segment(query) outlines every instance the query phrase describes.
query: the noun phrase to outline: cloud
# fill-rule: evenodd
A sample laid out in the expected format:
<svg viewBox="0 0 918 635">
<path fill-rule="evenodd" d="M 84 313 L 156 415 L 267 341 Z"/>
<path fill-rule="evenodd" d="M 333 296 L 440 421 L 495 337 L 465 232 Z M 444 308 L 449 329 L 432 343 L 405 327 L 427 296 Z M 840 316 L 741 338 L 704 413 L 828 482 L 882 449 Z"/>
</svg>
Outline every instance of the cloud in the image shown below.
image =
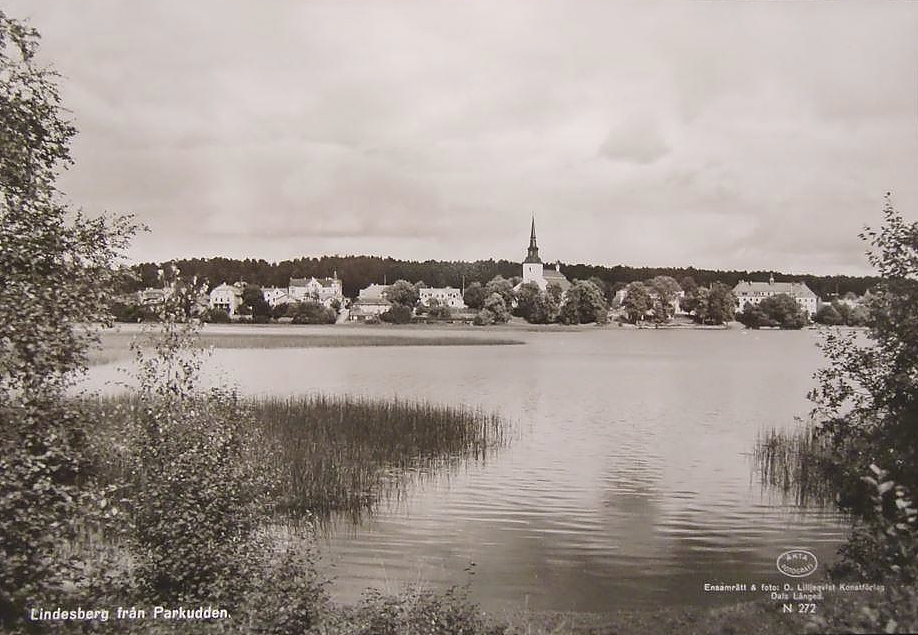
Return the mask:
<svg viewBox="0 0 918 635">
<path fill-rule="evenodd" d="M 81 132 L 74 145 L 76 164 L 62 179 L 62 188 L 83 208 L 133 211 L 154 230 L 135 244 L 136 257 L 159 259 L 209 252 L 277 259 L 328 251 L 388 254 L 406 258 L 522 258 L 532 212 L 553 259 L 611 264 L 682 264 L 728 268 L 819 269 L 863 266 L 862 250 L 853 238 L 863 223 L 876 221 L 881 193 L 892 189 L 903 210 L 918 209 L 918 125 L 915 115 L 918 3 L 742 3 L 544 2 L 452 3 L 440 2 L 306 3 L 225 1 L 126 3 L 109 0 L 9 0 L 9 15 L 30 17 L 43 34 L 41 56 L 63 72 L 61 93 Z"/>
<path fill-rule="evenodd" d="M 613 128 L 600 146 L 599 151 L 602 156 L 613 161 L 620 161 L 628 163 L 647 164 L 653 163 L 668 154 L 671 149 L 655 122 L 646 117 L 635 116 L 617 125 Z"/>
</svg>

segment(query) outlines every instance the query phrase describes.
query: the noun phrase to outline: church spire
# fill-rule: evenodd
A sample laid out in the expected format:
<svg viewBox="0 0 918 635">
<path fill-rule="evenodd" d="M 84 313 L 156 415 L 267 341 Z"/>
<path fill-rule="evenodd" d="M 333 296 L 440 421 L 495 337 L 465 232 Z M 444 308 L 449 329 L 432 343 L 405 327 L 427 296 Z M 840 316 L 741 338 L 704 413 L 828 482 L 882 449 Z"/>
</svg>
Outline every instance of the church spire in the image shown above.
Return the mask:
<svg viewBox="0 0 918 635">
<path fill-rule="evenodd" d="M 541 263 L 538 252 L 534 219 L 534 214 L 532 218 L 530 243 L 528 249 L 527 257 L 524 262 L 527 263 Z"/>
</svg>

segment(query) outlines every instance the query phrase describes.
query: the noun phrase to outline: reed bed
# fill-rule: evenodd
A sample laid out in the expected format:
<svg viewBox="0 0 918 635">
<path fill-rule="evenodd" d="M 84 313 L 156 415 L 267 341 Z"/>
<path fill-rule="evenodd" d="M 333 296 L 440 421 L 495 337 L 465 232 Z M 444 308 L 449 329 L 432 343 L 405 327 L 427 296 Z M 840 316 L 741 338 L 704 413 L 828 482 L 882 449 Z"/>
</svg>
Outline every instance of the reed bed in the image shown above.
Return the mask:
<svg viewBox="0 0 918 635">
<path fill-rule="evenodd" d="M 489 450 L 505 445 L 505 425 L 498 415 L 467 408 L 434 405 L 426 402 L 394 400 L 380 401 L 347 396 L 339 397 L 318 395 L 286 398 L 263 398 L 252 403 L 254 418 L 267 433 L 265 438 L 275 443 L 280 465 L 279 500 L 284 511 L 299 513 L 307 510 L 321 519 L 328 519 L 332 513 L 343 512 L 355 519 L 373 508 L 383 497 L 399 496 L 410 479 L 463 461 L 483 459 Z"/>
<path fill-rule="evenodd" d="M 283 515 L 293 519 L 308 515 L 321 522 L 329 521 L 333 514 L 343 514 L 355 522 L 372 511 L 381 501 L 400 497 L 408 484 L 442 469 L 448 469 L 486 457 L 488 453 L 507 444 L 506 423 L 496 414 L 464 407 L 442 406 L 420 401 L 374 400 L 359 397 L 313 395 L 283 398 L 271 397 L 247 400 L 243 411 L 258 433 L 244 460 L 263 466 L 275 482 L 271 488 L 274 505 Z M 106 483 L 119 486 L 129 482 L 130 427 L 127 420 L 140 407 L 135 396 L 119 395 L 93 398 L 85 406 L 92 409 L 97 426 L 91 437 L 96 464 L 93 472 Z"/>
<path fill-rule="evenodd" d="M 753 461 L 763 487 L 780 492 L 785 498 L 792 499 L 797 506 L 814 505 L 825 505 L 833 501 L 833 496 L 826 475 L 821 469 L 824 444 L 811 424 L 800 429 L 789 431 L 771 429 L 760 432 L 757 436 L 753 453 Z"/>
</svg>

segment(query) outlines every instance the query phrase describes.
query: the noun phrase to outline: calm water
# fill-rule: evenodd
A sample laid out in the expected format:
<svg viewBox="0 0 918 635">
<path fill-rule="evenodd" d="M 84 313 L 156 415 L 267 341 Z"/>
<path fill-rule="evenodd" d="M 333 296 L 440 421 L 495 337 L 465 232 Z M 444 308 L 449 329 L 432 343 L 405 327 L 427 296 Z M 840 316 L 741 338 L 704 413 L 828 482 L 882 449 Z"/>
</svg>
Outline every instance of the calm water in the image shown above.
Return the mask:
<svg viewBox="0 0 918 635">
<path fill-rule="evenodd" d="M 472 569 L 472 594 L 489 609 L 527 605 L 533 609 L 605 611 L 617 608 L 717 601 L 702 591 L 703 582 L 783 582 L 773 564 L 779 553 L 793 547 L 807 548 L 829 562 L 844 534 L 836 515 L 812 510 L 799 510 L 764 492 L 751 475 L 749 456 L 757 431 L 767 427 L 789 427 L 809 409 L 805 395 L 822 360 L 814 332 L 638 331 L 609 328 L 574 332 L 513 332 L 512 337 L 527 341 L 523 346 L 406 347 L 218 350 L 211 362 L 246 393 L 283 395 L 310 392 L 350 393 L 468 404 L 498 411 L 515 425 L 515 441 L 488 460 L 418 480 L 403 497 L 357 528 L 342 522 L 322 542 L 322 557 L 336 579 L 334 590 L 340 600 L 355 599 L 368 585 L 395 591 L 408 581 L 438 586 L 465 582 Z M 94 370 L 95 383 L 112 375 L 111 366 Z"/>
</svg>

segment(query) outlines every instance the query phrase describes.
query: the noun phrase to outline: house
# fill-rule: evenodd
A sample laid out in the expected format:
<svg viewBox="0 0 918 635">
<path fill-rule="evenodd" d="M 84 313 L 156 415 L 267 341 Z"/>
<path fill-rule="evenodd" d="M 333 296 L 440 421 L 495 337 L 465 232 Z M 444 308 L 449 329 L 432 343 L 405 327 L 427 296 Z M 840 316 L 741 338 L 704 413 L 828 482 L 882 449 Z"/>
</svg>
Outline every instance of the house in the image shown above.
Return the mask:
<svg viewBox="0 0 918 635">
<path fill-rule="evenodd" d="M 278 287 L 264 287 L 262 289 L 263 297 L 269 306 L 273 307 L 291 302 L 288 293 L 288 288 Z"/>
<path fill-rule="evenodd" d="M 386 285 L 372 284 L 367 287 L 359 291 L 357 300 L 351 306 L 349 315 L 349 319 L 355 321 L 363 321 L 377 317 L 391 307 L 391 302 L 386 299 L 386 293 L 388 288 Z"/>
<path fill-rule="evenodd" d="M 435 299 L 438 306 L 445 306 L 458 309 L 466 308 L 463 298 L 461 290 L 453 287 L 445 287 L 439 288 L 433 287 L 419 288 L 419 300 L 420 304 L 426 307 L 431 306 L 431 301 Z"/>
<path fill-rule="evenodd" d="M 330 308 L 336 300 L 340 307 L 344 302 L 341 282 L 336 274 L 331 278 L 291 278 L 287 290 L 288 302 L 318 302 Z"/>
<path fill-rule="evenodd" d="M 235 316 L 238 309 L 242 302 L 242 292 L 244 287 L 244 283 L 237 283 L 230 285 L 224 282 L 210 291 L 209 296 L 209 307 L 213 309 L 222 309 L 231 317 Z"/>
<path fill-rule="evenodd" d="M 798 305 L 806 311 L 810 317 L 815 316 L 819 304 L 819 300 L 815 293 L 803 282 L 776 282 L 771 275 L 768 282 L 757 282 L 741 281 L 734 287 L 733 292 L 736 297 L 739 310 L 743 310 L 747 304 L 756 305 L 766 298 L 781 294 L 785 294 L 795 299 Z"/>
<path fill-rule="evenodd" d="M 530 242 L 527 252 L 527 256 L 522 265 L 522 282 L 515 287 L 513 291 L 518 291 L 520 286 L 529 282 L 533 282 L 539 286 L 540 290 L 544 292 L 550 283 L 559 286 L 563 295 L 571 287 L 571 283 L 560 271 L 560 262 L 556 262 L 553 268 L 544 266 L 539 256 L 534 219 L 532 219 Z"/>
</svg>

